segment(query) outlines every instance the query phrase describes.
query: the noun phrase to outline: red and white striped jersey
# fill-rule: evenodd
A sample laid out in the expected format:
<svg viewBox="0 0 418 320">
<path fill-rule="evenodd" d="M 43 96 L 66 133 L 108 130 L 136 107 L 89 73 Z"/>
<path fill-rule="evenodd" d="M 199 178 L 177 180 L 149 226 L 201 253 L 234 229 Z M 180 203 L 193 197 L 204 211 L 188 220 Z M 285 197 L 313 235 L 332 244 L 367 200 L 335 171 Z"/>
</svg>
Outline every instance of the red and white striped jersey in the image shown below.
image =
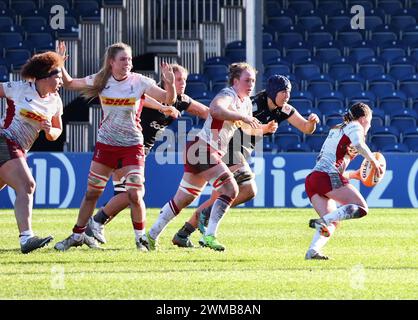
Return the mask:
<svg viewBox="0 0 418 320">
<path fill-rule="evenodd" d="M 236 129 L 237 129 L 242 125 L 242 121 L 232 121 L 213 119 L 210 113 L 197 137 L 203 140 L 216 150 L 223 156 L 227 151 L 229 141 L 233 136 Z M 228 87 L 221 90 L 215 98 L 222 96 L 228 96 L 233 98 L 233 101 L 227 109 L 238 112 L 243 115 L 252 116 L 252 105 L 251 100 L 248 96 L 242 100 L 240 99 L 235 91 L 232 87 Z"/>
<path fill-rule="evenodd" d="M 140 125 L 140 116 L 143 105 L 143 96 L 145 91 L 151 86 L 156 84 L 154 80 L 137 73 L 130 73 L 126 79 L 119 81 L 112 76 L 109 79 L 105 87 L 99 95 L 100 100 L 103 112 L 103 117 L 98 131 L 97 142 L 114 146 L 129 146 L 143 144 L 143 140 L 142 129 Z M 85 77 L 87 85 L 93 85 L 96 74 Z"/>
<path fill-rule="evenodd" d="M 63 112 L 63 106 L 62 101 L 58 93 L 49 93 L 45 98 L 40 97 L 33 82 L 21 81 L 14 81 L 12 82 L 2 83 L 8 105 L 3 125 L 1 131 L 5 136 L 14 141 L 25 151 L 29 150 L 37 138 L 41 129 L 41 122 L 45 120 L 50 120 L 55 116 L 61 116 Z"/>
<path fill-rule="evenodd" d="M 317 158 L 317 162 L 313 170 L 314 171 L 320 171 L 330 173 L 338 173 L 342 174 L 348 166 L 351 160 L 355 157 L 356 153 L 350 150 L 355 146 L 359 145 L 360 141 L 365 141 L 365 137 L 364 130 L 360 123 L 356 121 L 352 121 L 341 128 L 337 127 L 330 130 L 326 139 Z"/>
</svg>

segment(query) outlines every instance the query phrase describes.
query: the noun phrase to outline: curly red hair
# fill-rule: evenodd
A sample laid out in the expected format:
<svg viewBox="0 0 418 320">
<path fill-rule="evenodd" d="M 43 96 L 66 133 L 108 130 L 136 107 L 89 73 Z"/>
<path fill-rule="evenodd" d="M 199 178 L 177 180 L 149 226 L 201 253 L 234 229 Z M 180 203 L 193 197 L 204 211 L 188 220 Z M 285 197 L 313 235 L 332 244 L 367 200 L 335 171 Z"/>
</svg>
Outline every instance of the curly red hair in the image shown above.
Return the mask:
<svg viewBox="0 0 418 320">
<path fill-rule="evenodd" d="M 22 68 L 21 73 L 22 78 L 28 80 L 34 80 L 43 78 L 48 77 L 51 72 L 55 70 L 64 66 L 64 60 L 62 56 L 55 52 L 49 51 L 48 52 L 37 54 L 30 58 L 25 64 Z"/>
</svg>

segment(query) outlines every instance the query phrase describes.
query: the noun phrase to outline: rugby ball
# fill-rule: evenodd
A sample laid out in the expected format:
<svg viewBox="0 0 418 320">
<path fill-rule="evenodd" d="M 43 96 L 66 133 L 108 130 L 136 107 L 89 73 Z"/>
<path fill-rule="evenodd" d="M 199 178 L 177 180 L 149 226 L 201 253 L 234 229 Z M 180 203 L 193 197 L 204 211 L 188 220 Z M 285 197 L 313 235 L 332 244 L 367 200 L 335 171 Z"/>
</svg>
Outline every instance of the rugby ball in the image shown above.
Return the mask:
<svg viewBox="0 0 418 320">
<path fill-rule="evenodd" d="M 361 164 L 360 169 L 360 177 L 363 184 L 368 187 L 372 187 L 379 183 L 383 178 L 386 171 L 386 161 L 383 155 L 379 152 L 375 152 L 373 153 L 375 157 L 378 161 L 379 161 L 380 165 L 383 169 L 383 174 L 379 177 L 376 176 L 376 169 L 372 167 L 372 166 L 369 160 L 365 159 L 363 161 Z"/>
</svg>

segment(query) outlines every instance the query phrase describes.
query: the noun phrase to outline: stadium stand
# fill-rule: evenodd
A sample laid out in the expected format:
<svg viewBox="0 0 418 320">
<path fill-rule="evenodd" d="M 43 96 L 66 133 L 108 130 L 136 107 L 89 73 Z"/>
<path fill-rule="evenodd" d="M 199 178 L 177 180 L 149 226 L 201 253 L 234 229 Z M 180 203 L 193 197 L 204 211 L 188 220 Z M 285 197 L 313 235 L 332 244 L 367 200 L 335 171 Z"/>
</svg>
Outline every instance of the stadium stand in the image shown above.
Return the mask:
<svg viewBox="0 0 418 320">
<path fill-rule="evenodd" d="M 418 108 L 418 7 L 416 1 L 382 0 L 325 0 L 321 1 L 299 0 L 286 1 L 278 0 L 265 0 L 264 5 L 263 48 L 263 80 L 274 74 L 284 74 L 290 78 L 293 88 L 290 102 L 304 117 L 313 111 L 319 114 L 323 125 L 332 125 L 338 122 L 338 116 L 349 104 L 359 101 L 367 102 L 374 110 L 373 123 L 382 127 L 398 128 L 397 135 L 388 130 L 392 145 L 398 143 L 398 150 L 416 150 L 413 138 L 407 134 L 416 123 Z M 234 1 L 234 11 L 227 0 L 211 1 L 198 1 L 198 16 L 193 18 L 188 7 L 190 0 L 181 0 L 164 4 L 159 0 L 150 3 L 150 10 L 167 10 L 152 21 L 147 12 L 131 14 L 138 11 L 137 1 L 55 0 L 1 0 L 0 5 L 0 78 L 4 81 L 18 78 L 19 68 L 32 53 L 54 49 L 56 40 L 65 39 L 69 41 L 70 60 L 68 61 L 71 74 L 83 76 L 99 69 L 102 48 L 107 41 L 125 41 L 133 45 L 134 52 L 144 52 L 144 45 L 151 46 L 157 40 L 168 45 L 178 40 L 202 38 L 204 34 L 200 33 L 199 26 L 205 19 L 219 23 L 222 39 L 235 39 L 230 41 L 210 41 L 218 43 L 218 54 L 207 55 L 201 62 L 200 74 L 190 74 L 187 83 L 187 94 L 207 105 L 217 92 L 227 85 L 228 64 L 246 59 L 246 39 L 229 27 L 225 12 L 234 12 L 233 18 L 238 18 L 245 1 Z M 319 138 L 299 137 L 300 141 L 289 141 L 288 146 L 274 135 L 271 147 L 272 152 L 289 150 L 290 146 L 298 151 L 318 150 Z M 351 28 L 351 15 L 350 8 L 354 5 L 362 5 L 367 16 L 365 30 Z M 61 5 L 65 10 L 65 29 L 53 30 L 49 24 L 51 14 L 50 10 L 53 5 Z M 382 148 L 382 131 L 371 131 L 368 138 L 377 148 Z M 146 38 L 138 41 L 131 30 L 138 30 L 138 18 L 143 18 Z M 122 30 L 126 30 L 127 36 L 123 40 L 117 27 L 113 29 L 106 24 L 106 20 L 119 18 L 111 23 L 122 26 Z M 73 93 L 63 92 L 64 103 L 68 105 L 77 97 Z M 158 77 L 158 67 L 140 68 Z M 172 28 L 166 32 L 164 24 L 154 22 L 169 21 Z M 182 12 L 181 23 L 174 12 Z M 197 121 L 193 121 L 195 126 L 202 125 Z M 90 121 L 82 118 L 73 120 Z"/>
</svg>

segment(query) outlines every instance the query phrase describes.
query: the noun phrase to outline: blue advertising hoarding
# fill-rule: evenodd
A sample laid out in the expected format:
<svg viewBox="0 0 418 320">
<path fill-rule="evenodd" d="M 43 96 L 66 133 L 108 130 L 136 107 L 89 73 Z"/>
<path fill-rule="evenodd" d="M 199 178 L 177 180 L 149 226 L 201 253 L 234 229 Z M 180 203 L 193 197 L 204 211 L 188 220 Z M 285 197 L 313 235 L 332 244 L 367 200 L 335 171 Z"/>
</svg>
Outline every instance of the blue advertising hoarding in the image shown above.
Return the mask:
<svg viewBox="0 0 418 320">
<path fill-rule="evenodd" d="M 28 154 L 28 163 L 36 182 L 36 191 L 34 197 L 34 208 L 79 208 L 86 189 L 88 175 L 92 153 L 50 153 L 36 152 Z M 308 153 L 265 154 L 261 157 L 255 157 L 251 165 L 255 173 L 258 193 L 254 199 L 245 204 L 245 207 L 306 207 L 310 205 L 304 190 L 304 179 L 314 165 L 316 154 Z M 384 155 L 387 161 L 387 172 L 382 182 L 373 188 L 368 188 L 362 185 L 359 181 L 353 180 L 352 184 L 359 189 L 365 197 L 370 207 L 418 207 L 418 158 L 416 154 L 393 153 Z M 166 164 L 160 158 L 156 159 L 155 154 L 151 152 L 146 161 L 146 191 L 145 200 L 147 207 L 161 207 L 174 196 L 183 173 L 182 158 L 180 154 L 168 154 L 165 159 L 178 164 Z M 14 192 L 11 188 L 7 187 L 0 191 L 0 208 L 12 208 L 15 197 Z M 102 206 L 112 195 L 111 183 L 109 183 L 97 205 Z M 201 196 L 191 206 L 195 206 L 207 199 L 212 189 L 208 186 L 203 191 Z M 353 169 L 360 167 L 362 157 L 357 157 L 348 168 Z"/>
</svg>

